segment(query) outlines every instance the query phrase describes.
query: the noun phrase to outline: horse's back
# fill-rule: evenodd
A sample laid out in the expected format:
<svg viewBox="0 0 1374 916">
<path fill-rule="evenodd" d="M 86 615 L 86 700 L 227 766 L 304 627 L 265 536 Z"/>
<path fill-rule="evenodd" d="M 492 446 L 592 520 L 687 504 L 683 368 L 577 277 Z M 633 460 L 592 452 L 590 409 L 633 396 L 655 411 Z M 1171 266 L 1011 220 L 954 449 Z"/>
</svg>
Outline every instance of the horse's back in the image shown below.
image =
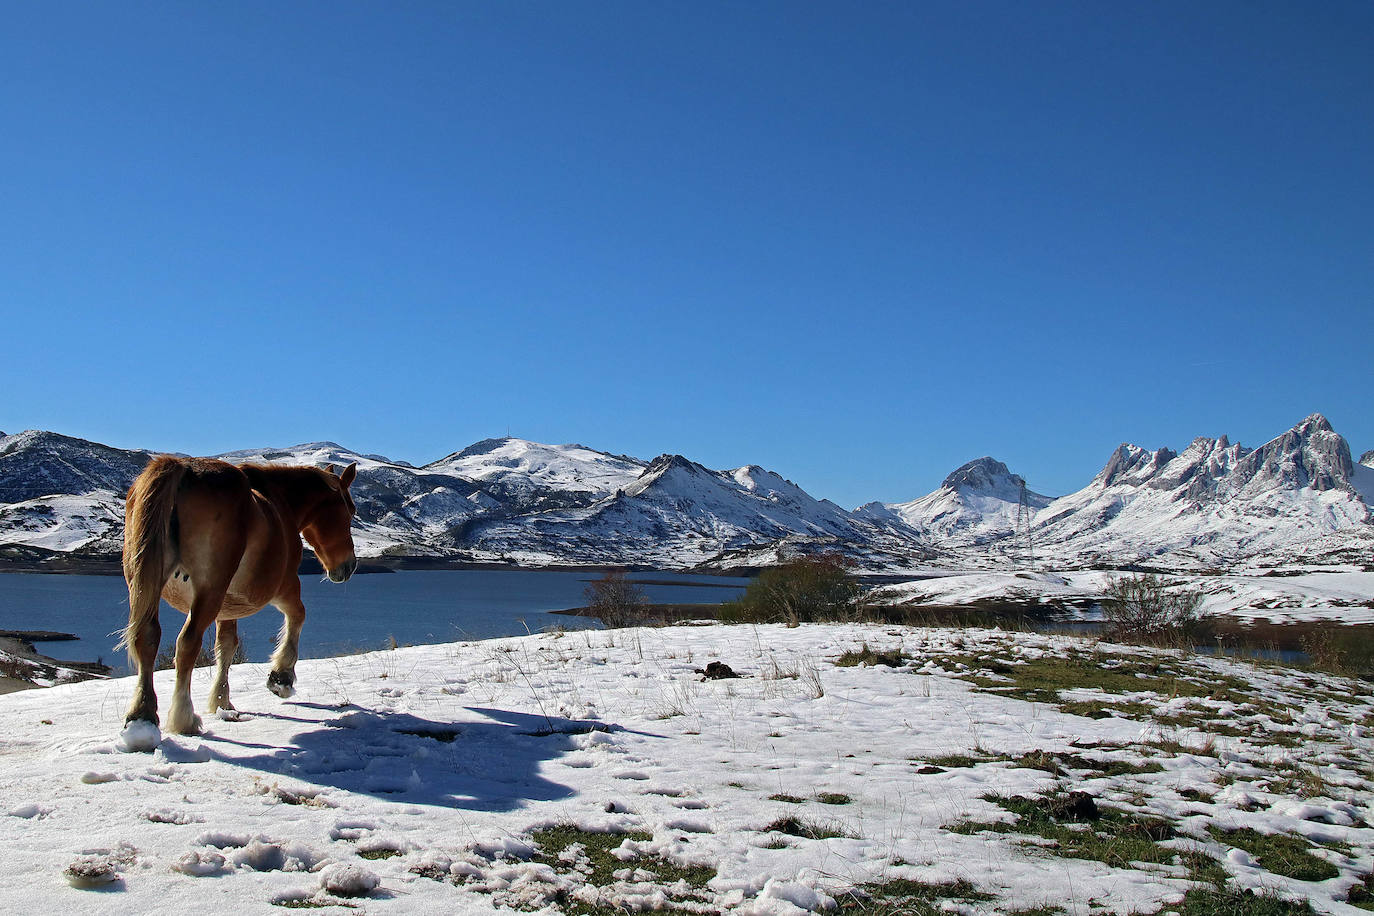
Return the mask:
<svg viewBox="0 0 1374 916">
<path fill-rule="evenodd" d="M 273 504 L 253 488 L 247 475 L 238 466 L 213 458 L 175 458 L 184 468 L 175 502 L 176 565 L 162 595 L 174 607 L 186 613 L 197 589 L 224 590 L 224 617 L 240 617 L 255 612 L 275 597 L 290 560 L 290 541 L 286 538 L 281 516 Z"/>
</svg>

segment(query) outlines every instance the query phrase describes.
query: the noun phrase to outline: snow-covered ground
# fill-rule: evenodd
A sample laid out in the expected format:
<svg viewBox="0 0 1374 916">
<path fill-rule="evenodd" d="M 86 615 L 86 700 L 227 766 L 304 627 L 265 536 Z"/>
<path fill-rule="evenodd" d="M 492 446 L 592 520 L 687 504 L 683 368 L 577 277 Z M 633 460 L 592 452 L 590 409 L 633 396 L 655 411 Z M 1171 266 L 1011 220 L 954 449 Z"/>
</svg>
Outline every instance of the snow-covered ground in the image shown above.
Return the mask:
<svg viewBox="0 0 1374 916">
<path fill-rule="evenodd" d="M 1246 620 L 1265 620 L 1277 623 L 1324 621 L 1346 624 L 1374 624 L 1374 573 L 1342 569 L 1289 575 L 1208 575 L 1186 574 L 1163 577 L 1171 584 L 1200 591 L 1204 596 L 1199 611 L 1204 616 L 1231 616 Z M 1114 578 L 1130 574 L 1088 570 L 1046 572 L 960 572 L 889 585 L 877 589 L 875 598 L 883 603 L 909 606 L 932 605 L 963 605 L 1000 600 L 1055 602 L 1101 599 Z"/>
<path fill-rule="evenodd" d="M 1298 672 L 999 631 L 819 625 L 796 628 L 723 626 L 594 631 L 413 648 L 300 663 L 297 696 L 283 702 L 265 690 L 266 665 L 239 665 L 232 677 L 238 720 L 210 719 L 204 736 L 164 736 L 153 753 L 121 753 L 119 735 L 132 680 L 96 681 L 0 696 L 2 911 L 16 913 L 279 912 L 275 904 L 347 904 L 372 913 L 486 913 L 503 906 L 559 913 L 561 900 L 618 907 L 786 916 L 834 908 L 853 887 L 902 879 L 959 886 L 952 912 L 1003 913 L 1049 905 L 1071 912 L 1157 913 L 1180 901 L 1204 860 L 1235 886 L 1309 900 L 1319 913 L 1355 912 L 1340 902 L 1369 873 L 1374 846 L 1374 708 L 1365 685 Z M 1069 857 L 1043 837 L 1015 832 L 1015 814 L 991 798 L 1049 798 L 1070 790 L 1088 792 L 1114 828 L 1071 824 L 1072 836 L 1099 836 L 1149 815 L 1171 823 L 1146 862 Z M 1065 659 L 1093 671 L 1140 671 L 1115 692 L 1082 687 L 1062 694 L 1006 694 L 1017 669 Z M 1291 834 L 1329 875 L 1303 881 L 1222 830 Z M 837 667 L 842 652 L 864 646 L 904 654 L 900 667 Z M 696 671 L 724 661 L 745 678 L 705 681 Z M 553 856 L 552 826 L 577 839 Z M 197 671 L 192 695 L 203 705 L 209 671 Z M 170 696 L 169 672 L 157 681 L 164 709 Z"/>
</svg>

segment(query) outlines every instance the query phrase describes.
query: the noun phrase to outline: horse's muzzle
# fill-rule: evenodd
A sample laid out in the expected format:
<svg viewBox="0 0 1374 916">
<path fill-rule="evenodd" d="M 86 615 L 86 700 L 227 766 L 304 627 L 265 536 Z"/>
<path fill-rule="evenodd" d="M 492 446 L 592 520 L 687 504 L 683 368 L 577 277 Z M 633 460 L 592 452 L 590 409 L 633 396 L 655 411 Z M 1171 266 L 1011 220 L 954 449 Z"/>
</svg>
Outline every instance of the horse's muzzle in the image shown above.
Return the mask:
<svg viewBox="0 0 1374 916">
<path fill-rule="evenodd" d="M 332 582 L 339 583 L 345 582 L 353 575 L 356 570 L 358 565 L 358 561 L 355 556 L 339 566 L 329 570 L 327 575 Z"/>
</svg>

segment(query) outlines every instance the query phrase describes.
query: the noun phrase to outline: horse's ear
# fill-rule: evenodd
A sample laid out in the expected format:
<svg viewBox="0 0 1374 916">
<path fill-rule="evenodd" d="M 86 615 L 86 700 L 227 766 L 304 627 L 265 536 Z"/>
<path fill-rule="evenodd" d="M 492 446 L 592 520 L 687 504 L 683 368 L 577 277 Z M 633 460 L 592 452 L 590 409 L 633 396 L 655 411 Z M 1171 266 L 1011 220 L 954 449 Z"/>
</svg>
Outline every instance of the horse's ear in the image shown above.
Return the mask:
<svg viewBox="0 0 1374 916">
<path fill-rule="evenodd" d="M 325 468 L 326 472 L 334 476 L 338 476 L 338 470 L 336 466 L 332 464 L 327 464 Z"/>
<path fill-rule="evenodd" d="M 356 462 L 353 462 L 345 469 L 340 476 L 340 482 L 344 488 L 348 488 L 355 478 L 356 474 L 357 466 Z"/>
</svg>

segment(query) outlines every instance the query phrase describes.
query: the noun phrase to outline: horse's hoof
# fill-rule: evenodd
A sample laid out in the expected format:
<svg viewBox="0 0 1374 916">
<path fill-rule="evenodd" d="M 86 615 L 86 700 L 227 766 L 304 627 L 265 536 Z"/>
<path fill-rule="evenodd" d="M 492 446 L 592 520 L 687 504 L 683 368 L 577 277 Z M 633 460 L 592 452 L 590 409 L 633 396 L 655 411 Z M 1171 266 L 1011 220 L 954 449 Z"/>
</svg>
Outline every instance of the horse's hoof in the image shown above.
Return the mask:
<svg viewBox="0 0 1374 916">
<path fill-rule="evenodd" d="M 268 689 L 281 698 L 285 699 L 294 695 L 294 676 L 273 671 L 269 673 L 266 685 Z"/>
<path fill-rule="evenodd" d="M 169 715 L 168 730 L 174 733 L 184 735 L 200 735 L 203 730 L 203 721 L 199 715 L 192 714 L 184 718 L 174 715 Z"/>
<path fill-rule="evenodd" d="M 189 723 L 185 723 L 183 727 L 171 729 L 176 733 L 182 735 L 193 736 L 203 734 L 203 721 L 199 715 L 194 715 Z"/>
</svg>

